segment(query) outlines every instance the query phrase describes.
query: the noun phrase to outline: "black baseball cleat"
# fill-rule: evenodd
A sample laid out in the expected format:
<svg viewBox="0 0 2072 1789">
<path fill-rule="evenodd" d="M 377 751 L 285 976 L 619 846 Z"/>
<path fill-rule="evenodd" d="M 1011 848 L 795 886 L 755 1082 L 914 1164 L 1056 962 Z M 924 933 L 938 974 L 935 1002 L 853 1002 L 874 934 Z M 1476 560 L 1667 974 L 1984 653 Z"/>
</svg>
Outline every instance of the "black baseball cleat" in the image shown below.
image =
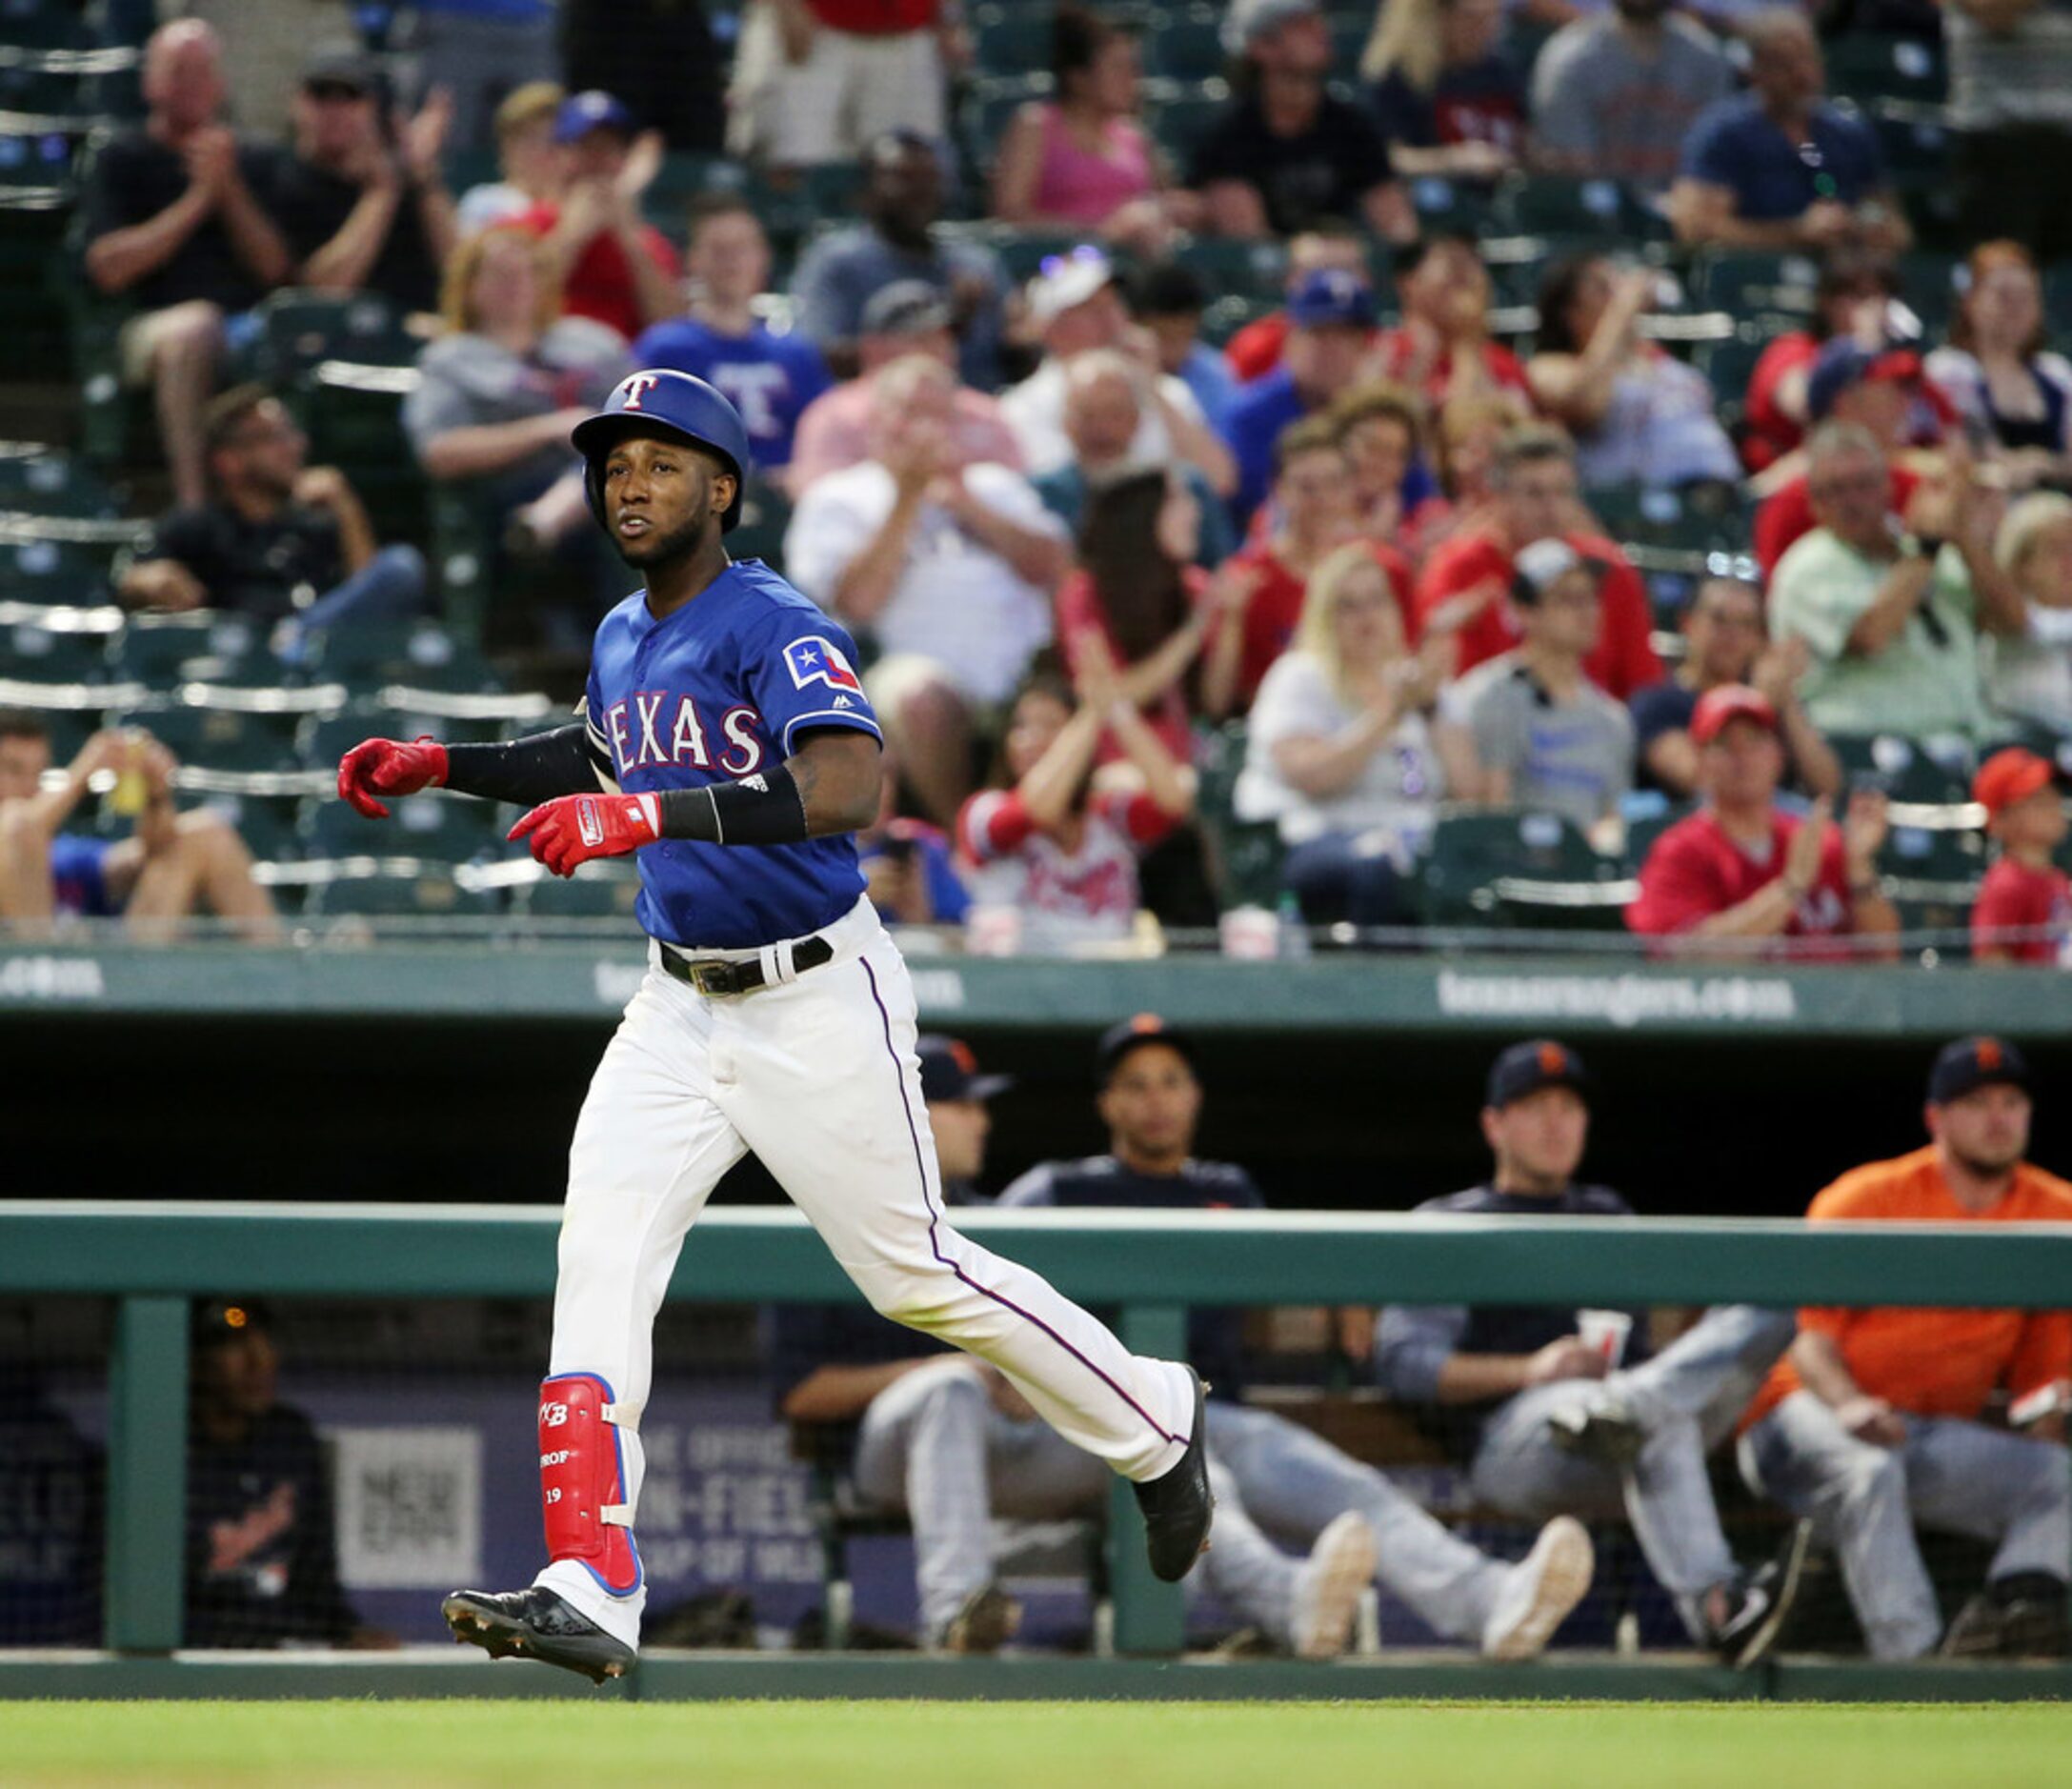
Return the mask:
<svg viewBox="0 0 2072 1789">
<path fill-rule="evenodd" d="M 1801 1587 L 1812 1533 L 1811 1521 L 1798 1521 L 1779 1554 L 1732 1590 L 1724 1618 L 1713 1629 L 1713 1648 L 1735 1669 L 1749 1669 L 1763 1659 L 1775 1648 Z"/>
<path fill-rule="evenodd" d="M 1206 1445 L 1205 1387 L 1198 1375 L 1189 1368 L 1195 1388 L 1192 1437 L 1180 1460 L 1166 1473 L 1150 1481 L 1136 1483 L 1134 1490 L 1144 1519 L 1150 1562 L 1155 1577 L 1172 1583 L 1184 1578 L 1208 1544 L 1215 1504 L 1209 1482 Z"/>
<path fill-rule="evenodd" d="M 604 1632 L 551 1589 L 535 1586 L 513 1593 L 456 1591 L 444 1598 L 441 1609 L 457 1640 L 480 1646 L 494 1658 L 513 1657 L 533 1658 L 585 1675 L 597 1684 L 625 1675 L 636 1663 L 636 1652 Z"/>
<path fill-rule="evenodd" d="M 1956 1658 L 1987 1658 L 2051 1659 L 2072 1657 L 2072 1620 L 2068 1620 L 2066 1581 L 2044 1573 L 2021 1573 L 1993 1582 L 1968 1601 L 1951 1623 L 1940 1649 L 1942 1657 Z"/>
</svg>

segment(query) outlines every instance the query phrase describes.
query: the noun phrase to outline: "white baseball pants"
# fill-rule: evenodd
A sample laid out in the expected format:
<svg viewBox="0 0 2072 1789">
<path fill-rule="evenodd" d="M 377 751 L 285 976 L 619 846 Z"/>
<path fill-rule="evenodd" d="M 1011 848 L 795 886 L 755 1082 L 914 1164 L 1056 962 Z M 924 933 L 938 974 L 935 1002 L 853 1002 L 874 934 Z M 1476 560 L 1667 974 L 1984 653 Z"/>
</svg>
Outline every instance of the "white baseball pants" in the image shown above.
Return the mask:
<svg viewBox="0 0 2072 1789">
<path fill-rule="evenodd" d="M 820 935 L 835 948 L 834 959 L 783 984 L 711 1000 L 652 965 L 597 1068 L 575 1129 L 560 1243 L 551 1373 L 596 1373 L 612 1389 L 623 1449 L 626 1504 L 636 1507 L 644 1462 L 636 1430 L 652 1383 L 652 1328 L 685 1236 L 722 1174 L 752 1149 L 813 1223 L 849 1276 L 881 1315 L 963 1348 L 998 1367 L 1057 1433 L 1136 1481 L 1157 1477 L 1179 1461 L 1193 1416 L 1193 1379 L 1180 1364 L 1133 1357 L 1107 1329 L 1033 1273 L 983 1251 L 954 1231 L 943 1212 L 932 1133 L 918 1080 L 915 1001 L 903 961 L 866 900 Z M 615 1598 L 579 1561 L 555 1561 L 538 1578 L 627 1645 L 636 1645 L 645 1590 Z M 753 958 L 754 951 L 706 955 Z"/>
</svg>

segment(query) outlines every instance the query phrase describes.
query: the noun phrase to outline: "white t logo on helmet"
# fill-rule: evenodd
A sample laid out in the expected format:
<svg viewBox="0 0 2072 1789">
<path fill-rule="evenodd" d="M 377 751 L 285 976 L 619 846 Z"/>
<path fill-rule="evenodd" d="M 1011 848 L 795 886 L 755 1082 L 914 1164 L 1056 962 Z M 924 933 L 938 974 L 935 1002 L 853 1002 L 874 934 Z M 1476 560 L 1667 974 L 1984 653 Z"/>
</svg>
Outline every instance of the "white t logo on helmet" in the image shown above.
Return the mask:
<svg viewBox="0 0 2072 1789">
<path fill-rule="evenodd" d="M 657 386 L 660 382 L 659 377 L 653 373 L 641 372 L 630 376 L 622 382 L 620 390 L 623 394 L 622 411 L 639 411 L 643 408 L 641 400 L 645 392 Z"/>
</svg>

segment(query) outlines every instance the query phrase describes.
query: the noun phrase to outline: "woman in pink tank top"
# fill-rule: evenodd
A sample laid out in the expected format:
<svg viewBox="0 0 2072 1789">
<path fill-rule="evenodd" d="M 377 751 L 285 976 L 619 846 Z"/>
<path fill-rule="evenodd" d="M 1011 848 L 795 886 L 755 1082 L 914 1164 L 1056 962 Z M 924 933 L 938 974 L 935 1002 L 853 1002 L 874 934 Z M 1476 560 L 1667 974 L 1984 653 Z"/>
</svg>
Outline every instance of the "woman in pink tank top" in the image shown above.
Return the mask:
<svg viewBox="0 0 2072 1789">
<path fill-rule="evenodd" d="M 1079 231 L 1151 254 L 1163 251 L 1175 230 L 1185 227 L 1193 194 L 1174 190 L 1137 114 L 1138 110 L 1137 49 L 1129 34 L 1067 0 L 1056 11 L 1054 61 L 1055 99 L 1023 106 L 1000 140 L 996 165 L 993 211 L 997 218 L 1029 228 Z"/>
</svg>

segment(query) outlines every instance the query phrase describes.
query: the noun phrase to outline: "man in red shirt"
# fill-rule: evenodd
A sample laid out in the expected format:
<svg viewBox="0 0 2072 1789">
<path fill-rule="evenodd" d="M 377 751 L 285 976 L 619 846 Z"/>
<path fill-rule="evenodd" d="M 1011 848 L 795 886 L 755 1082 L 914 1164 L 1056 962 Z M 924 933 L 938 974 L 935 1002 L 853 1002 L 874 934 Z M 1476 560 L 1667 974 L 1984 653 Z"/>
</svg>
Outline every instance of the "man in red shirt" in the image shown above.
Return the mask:
<svg viewBox="0 0 2072 1789">
<path fill-rule="evenodd" d="M 1920 355 L 1904 349 L 1873 352 L 1850 338 L 1827 342 L 1815 361 L 1807 380 L 1808 432 L 1826 420 L 1860 424 L 1870 432 L 1887 456 L 1891 478 L 1890 513 L 1902 514 L 1921 476 L 1901 462 L 1900 454 L 1939 415 L 1948 420 L 1947 405 L 1924 380 Z M 1802 472 L 1765 499 L 1757 512 L 1754 533 L 1757 557 L 1766 580 L 1787 549 L 1816 525 L 1807 477 Z"/>
<path fill-rule="evenodd" d="M 1699 783 L 1706 805 L 1659 837 L 1639 871 L 1640 895 L 1627 911 L 1627 926 L 1638 935 L 1692 941 L 1680 948 L 1737 955 L 1778 954 L 1775 939 L 1807 940 L 1803 948 L 1785 947 L 1792 960 L 1852 960 L 1866 954 L 1841 940 L 1868 939 L 1877 955 L 1890 955 L 1875 942 L 1899 933 L 1899 916 L 1879 887 L 1874 860 L 1887 832 L 1884 798 L 1870 790 L 1853 794 L 1841 827 L 1830 822 L 1832 802 L 1821 796 L 1803 821 L 1779 811 L 1774 798 L 1786 762 L 1779 717 L 1769 700 L 1746 685 L 1724 685 L 1707 692 L 1697 704 L 1689 733 L 1699 751 Z"/>
<path fill-rule="evenodd" d="M 2012 747 L 1991 755 L 1976 774 L 1972 798 L 1986 810 L 1988 833 L 2001 851 L 1983 880 L 1971 917 L 1973 961 L 1980 963 L 2064 964 L 2072 960 L 2072 879 L 2052 862 L 2053 854 L 2067 834 L 2067 815 L 2051 763 L 2035 753 Z"/>
<path fill-rule="evenodd" d="M 553 135 L 566 170 L 559 198 L 540 201 L 513 220 L 544 239 L 561 278 L 563 314 L 587 317 L 608 325 L 631 340 L 649 325 L 676 316 L 682 308 L 679 258 L 661 233 L 641 221 L 638 199 L 660 168 L 661 143 L 652 133 L 635 139 L 632 115 L 622 102 L 595 89 L 571 96 L 557 113 Z"/>
<path fill-rule="evenodd" d="M 1538 539 L 1559 535 L 1586 559 L 1600 566 L 1601 626 L 1598 644 L 1584 661 L 1584 671 L 1607 693 L 1620 700 L 1661 680 L 1664 672 L 1650 641 L 1652 618 L 1640 576 L 1616 545 L 1596 533 L 1579 498 L 1572 446 L 1561 431 L 1545 425 L 1522 425 L 1504 438 L 1490 475 L 1497 498 L 1485 524 L 1466 527 L 1431 553 L 1417 583 L 1418 629 L 1458 632 L 1458 673 L 1515 648 L 1523 636 L 1508 599 L 1517 550 Z"/>
</svg>

